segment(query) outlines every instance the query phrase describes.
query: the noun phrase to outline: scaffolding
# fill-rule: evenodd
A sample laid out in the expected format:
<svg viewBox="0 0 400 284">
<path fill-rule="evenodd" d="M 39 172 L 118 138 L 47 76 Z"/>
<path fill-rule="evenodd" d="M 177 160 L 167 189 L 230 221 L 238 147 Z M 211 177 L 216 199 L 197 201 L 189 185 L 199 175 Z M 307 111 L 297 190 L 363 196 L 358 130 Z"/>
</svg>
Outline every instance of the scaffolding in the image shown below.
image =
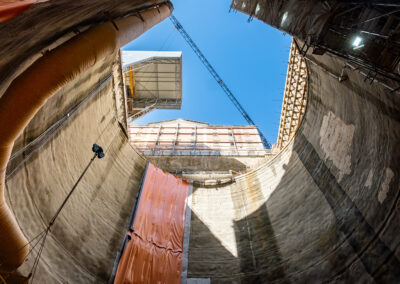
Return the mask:
<svg viewBox="0 0 400 284">
<path fill-rule="evenodd" d="M 299 125 L 304 114 L 307 101 L 307 95 L 308 79 L 305 59 L 301 56 L 297 47 L 294 41 L 292 41 L 289 58 L 288 67 L 283 100 L 281 115 L 278 138 L 276 145 L 276 147 L 280 150 L 286 146 L 294 135 Z"/>
</svg>

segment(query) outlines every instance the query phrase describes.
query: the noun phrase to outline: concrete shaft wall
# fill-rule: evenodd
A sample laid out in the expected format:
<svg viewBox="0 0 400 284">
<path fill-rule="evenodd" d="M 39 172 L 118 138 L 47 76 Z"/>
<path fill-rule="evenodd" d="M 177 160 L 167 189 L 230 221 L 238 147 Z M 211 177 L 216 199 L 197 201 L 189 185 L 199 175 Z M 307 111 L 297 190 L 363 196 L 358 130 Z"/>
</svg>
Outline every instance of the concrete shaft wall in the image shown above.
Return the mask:
<svg viewBox="0 0 400 284">
<path fill-rule="evenodd" d="M 399 196 L 400 152 L 398 147 L 400 135 L 400 98 L 377 83 L 366 83 L 358 71 L 348 71 L 349 80 L 341 83 L 331 74 L 340 74 L 344 63 L 341 59 L 327 55 L 311 58 L 317 65 L 308 62 L 309 82 L 309 100 L 304 120 L 291 143 L 276 157 L 252 172 L 236 178 L 236 183 L 225 187 L 205 188 L 194 188 L 193 195 L 188 277 L 197 278 L 211 278 L 212 283 L 382 283 L 396 283 L 400 282 L 399 257 Z"/>
<path fill-rule="evenodd" d="M 309 100 L 305 117 L 293 141 L 278 156 L 252 172 L 237 178 L 236 183 L 217 188 L 194 188 L 193 195 L 188 274 L 189 278 L 211 278 L 213 283 L 315 283 L 330 282 L 399 283 L 399 247 L 398 226 L 400 217 L 398 204 L 399 192 L 400 152 L 398 148 L 400 133 L 399 97 L 376 83 L 370 84 L 356 71 L 348 70 L 349 80 L 341 83 L 324 69 L 338 76 L 345 62 L 327 54 L 312 59 L 323 67 L 308 62 L 309 80 Z M 97 142 L 106 149 L 106 159 L 95 161 L 59 218 L 48 240 L 35 278 L 38 283 L 106 283 L 121 242 L 146 161 L 132 150 L 117 123 L 112 81 L 108 81 L 97 95 L 48 142 L 8 179 L 6 197 L 26 237 L 31 239 L 43 230 L 90 159 L 92 143 Z M 90 26 L 94 22 L 108 20 L 104 14 L 108 9 L 113 16 L 122 15 L 128 7 L 133 9 L 151 3 L 147 1 L 119 1 L 119 5 L 109 1 L 94 1 L 84 0 L 71 6 L 70 1 L 51 1 L 26 12 L 27 18 L 16 18 L 0 27 L 2 54 L 8 54 L 0 59 L 1 94 L 7 88 L 12 79 L 40 55 L 41 51 L 64 35 L 70 37 L 74 28 Z M 70 84 L 53 97 L 31 123 L 16 144 L 16 151 L 24 146 L 62 116 L 111 72 L 114 57 L 97 63 L 77 81 Z M 32 255 L 22 270 L 26 276 L 34 260 Z M 36 19 L 44 19 L 31 29 Z M 57 7 L 48 8 L 56 2 Z"/>
<path fill-rule="evenodd" d="M 27 239 L 31 240 L 45 228 L 88 163 L 93 154 L 91 150 L 92 144 L 96 143 L 104 148 L 106 157 L 100 160 L 96 159 L 59 216 L 47 239 L 35 278 L 36 283 L 106 283 L 111 273 L 116 255 L 121 245 L 137 194 L 146 162 L 140 155 L 135 152 L 118 124 L 113 93 L 113 81 L 111 77 L 75 115 L 62 125 L 60 130 L 8 179 L 6 196 L 16 218 Z M 69 101 L 71 94 L 76 100 L 80 95 L 84 97 L 107 75 L 112 72 L 112 65 L 117 56 L 113 56 L 98 63 L 74 84 L 70 84 L 49 100 L 46 105 L 37 115 L 20 138 L 29 137 L 55 119 L 49 115 L 59 106 L 58 111 L 63 112 L 63 101 Z M 28 275 L 36 255 L 36 250 L 20 270 L 23 275 Z"/>
<path fill-rule="evenodd" d="M 103 160 L 95 160 L 61 213 L 47 238 L 35 276 L 34 283 L 107 283 L 123 239 L 145 166 L 146 162 L 130 145 L 126 136 L 120 126 L 121 114 L 117 108 L 121 105 L 120 98 L 115 98 L 118 87 L 118 78 L 111 76 L 119 63 L 116 54 L 98 61 L 76 79 L 61 88 L 36 115 L 15 143 L 13 151 L 14 156 L 7 167 L 6 200 L 27 240 L 31 240 L 44 230 L 93 155 L 91 149 L 93 142 L 101 145 L 107 153 Z M 0 25 L 0 48 L 2 56 L 0 62 L 0 98 L 15 77 L 50 49 L 53 49 L 80 32 L 96 24 L 137 11 L 163 1 L 132 0 L 107 1 L 87 0 L 75 2 L 60 0 L 37 4 L 13 19 Z M 18 272 L 26 277 L 30 272 L 38 250 L 38 245 Z M 31 155 L 33 149 L 39 149 Z M 12 283 L 8 277 L 6 283 Z M 46 77 L 50 74 L 39 74 Z M 63 68 L 61 60 L 59 68 Z"/>
</svg>

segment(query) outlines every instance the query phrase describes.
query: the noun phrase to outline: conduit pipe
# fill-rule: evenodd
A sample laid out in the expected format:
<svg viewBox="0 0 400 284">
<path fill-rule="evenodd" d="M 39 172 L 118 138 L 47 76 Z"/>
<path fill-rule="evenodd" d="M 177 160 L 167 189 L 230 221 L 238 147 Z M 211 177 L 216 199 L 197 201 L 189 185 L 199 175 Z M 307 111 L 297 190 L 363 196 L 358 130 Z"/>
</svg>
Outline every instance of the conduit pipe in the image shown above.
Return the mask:
<svg viewBox="0 0 400 284">
<path fill-rule="evenodd" d="M 101 59 L 111 54 L 169 16 L 171 12 L 171 4 L 167 3 L 144 11 L 139 15 L 131 16 L 100 24 L 80 34 L 58 47 L 47 53 L 35 62 L 24 72 L 12 82 L 0 100 L 0 271 L 12 271 L 19 267 L 23 262 L 29 250 L 28 243 L 9 208 L 5 201 L 4 195 L 6 167 L 15 141 L 34 116 L 50 97 L 56 93 L 60 88 L 77 77 L 88 68 L 92 66 Z"/>
<path fill-rule="evenodd" d="M 0 22 L 4 22 L 13 18 L 27 9 L 33 4 L 37 2 L 37 0 L 21 0 L 19 1 L 5 1 L 7 2 L 0 1 Z"/>
</svg>

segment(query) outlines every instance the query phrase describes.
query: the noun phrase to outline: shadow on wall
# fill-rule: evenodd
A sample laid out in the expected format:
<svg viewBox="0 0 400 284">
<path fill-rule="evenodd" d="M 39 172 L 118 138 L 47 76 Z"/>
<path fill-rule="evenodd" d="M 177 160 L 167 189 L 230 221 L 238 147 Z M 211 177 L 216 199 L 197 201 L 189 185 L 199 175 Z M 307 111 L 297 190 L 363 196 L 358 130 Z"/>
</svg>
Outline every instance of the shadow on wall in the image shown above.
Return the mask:
<svg viewBox="0 0 400 284">
<path fill-rule="evenodd" d="M 224 244 L 197 215 L 192 212 L 190 241 L 189 252 L 189 278 L 211 278 L 211 283 L 265 283 L 265 281 L 274 281 L 279 280 L 280 283 L 290 283 L 285 278 L 285 273 L 282 266 L 282 262 L 274 231 L 270 222 L 266 206 L 261 206 L 261 208 L 249 216 L 237 221 L 233 221 L 233 227 L 236 250 L 236 257 L 224 240 Z M 226 231 L 221 234 L 230 234 Z"/>
<path fill-rule="evenodd" d="M 283 267 L 281 253 L 277 242 L 275 233 L 270 220 L 266 204 L 261 206 L 254 212 L 247 216 L 246 208 L 249 201 L 247 200 L 246 193 L 241 191 L 231 193 L 236 195 L 233 199 L 236 208 L 242 208 L 238 213 L 245 216 L 234 222 L 236 242 L 238 254 L 240 261 L 240 270 L 243 274 L 241 278 L 241 283 L 264 283 L 267 279 L 269 282 L 278 280 L 282 283 L 290 283 L 286 279 L 285 272 Z M 262 192 L 254 192 L 260 183 L 255 176 L 256 182 L 247 180 L 248 189 L 252 197 Z M 251 183 L 256 184 L 254 188 Z"/>
<path fill-rule="evenodd" d="M 271 158 L 272 154 L 266 152 L 264 156 L 260 155 L 256 155 L 253 151 L 254 156 L 241 156 L 232 154 L 232 156 L 225 155 L 226 152 L 221 154 L 221 151 L 213 149 L 207 146 L 202 146 L 201 151 L 203 153 L 207 153 L 207 155 L 195 155 L 196 150 L 191 151 L 178 149 L 169 151 L 163 153 L 163 146 L 154 146 L 158 149 L 153 151 L 142 152 L 150 162 L 154 164 L 158 167 L 170 173 L 175 174 L 186 172 L 197 172 L 204 171 L 208 172 L 217 171 L 226 171 L 243 172 L 249 169 L 254 168 L 264 163 Z M 137 147 L 131 142 L 131 143 L 135 149 Z M 154 153 L 151 155 L 145 155 L 148 153 Z M 186 154 L 191 153 L 190 156 Z M 141 152 L 138 148 L 137 151 Z M 168 148 L 171 146 L 165 146 Z"/>
<path fill-rule="evenodd" d="M 189 254 L 189 273 L 199 277 L 210 277 L 213 283 L 287 283 L 400 283 L 400 244 L 399 231 L 400 213 L 399 209 L 400 193 L 399 187 L 400 179 L 400 119 L 399 98 L 380 84 L 373 82 L 367 84 L 360 70 L 349 70 L 347 81 L 341 82 L 331 74 L 340 74 L 345 62 L 341 59 L 331 56 L 308 56 L 317 63 L 308 65 L 309 77 L 309 99 L 305 117 L 290 145 L 274 158 L 258 169 L 236 178 L 236 183 L 211 190 L 200 188 L 193 192 L 194 211 L 207 227 L 208 239 L 215 238 L 226 248 L 233 249 L 223 242 L 234 226 L 236 253 L 231 253 L 231 265 L 218 266 L 226 260 L 207 247 L 208 243 L 196 244 L 196 239 L 191 237 L 190 246 L 196 246 L 198 254 L 214 254 L 213 260 L 206 259 L 200 264 L 191 262 Z M 225 266 L 238 267 L 234 274 Z M 197 270 L 204 272 L 203 276 Z"/>
<path fill-rule="evenodd" d="M 212 283 L 218 283 L 219 280 L 228 281 L 232 281 L 229 283 L 238 283 L 234 277 L 240 270 L 240 264 L 238 258 L 232 254 L 210 230 L 206 224 L 193 212 L 191 213 L 191 227 L 189 249 L 189 255 L 188 278 L 211 278 Z"/>
<path fill-rule="evenodd" d="M 371 194 L 375 200 L 375 188 L 370 188 L 371 192 L 364 186 L 366 175 L 348 176 L 338 181 L 337 172 L 329 160 L 324 160 L 303 134 L 299 134 L 293 141 L 293 151 L 286 149 L 289 159 L 280 154 L 269 166 L 248 174 L 231 186 L 230 190 L 231 196 L 225 195 L 222 188 L 215 188 L 207 204 L 203 204 L 196 210 L 201 216 L 192 213 L 191 235 L 189 253 L 189 277 L 202 278 L 211 278 L 212 283 L 315 283 L 344 281 L 348 283 L 400 283 L 400 263 L 394 251 L 399 239 L 392 235 L 394 242 L 388 246 L 383 240 L 388 240 L 388 233 L 383 234 L 397 214 L 395 210 L 387 210 L 378 223 L 373 226 L 366 216 L 365 207 L 362 213 L 359 207 L 366 205 L 360 203 L 365 196 L 357 196 L 350 198 L 351 188 L 358 184 L 357 191 L 361 194 Z M 216 214 L 224 214 L 224 218 L 232 220 L 234 231 L 237 257 L 220 238 L 229 231 L 229 222 L 218 224 L 220 218 Z M 398 200 L 397 178 L 388 191 L 395 205 Z M 222 203 L 230 196 L 234 206 L 231 213 Z M 382 170 L 372 183 L 380 185 L 379 175 L 384 176 L 386 171 Z M 194 190 L 194 195 L 200 194 L 204 188 Z M 392 159 L 392 168 L 397 162 Z"/>
<path fill-rule="evenodd" d="M 183 171 L 187 172 L 210 171 L 227 171 L 231 170 L 237 172 L 243 171 L 247 169 L 247 165 L 235 158 L 228 157 L 214 156 L 190 156 L 192 157 L 184 156 L 183 157 L 177 156 L 147 156 L 146 158 L 152 163 L 158 167 L 164 170 L 173 174 L 181 173 Z"/>
</svg>

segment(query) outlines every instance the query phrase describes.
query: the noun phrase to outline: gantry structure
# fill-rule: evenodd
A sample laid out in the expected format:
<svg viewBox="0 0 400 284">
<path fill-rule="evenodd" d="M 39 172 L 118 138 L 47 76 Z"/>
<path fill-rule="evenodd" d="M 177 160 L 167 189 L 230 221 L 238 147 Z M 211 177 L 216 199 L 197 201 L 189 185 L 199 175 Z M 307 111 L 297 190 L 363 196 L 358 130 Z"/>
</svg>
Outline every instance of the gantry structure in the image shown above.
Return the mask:
<svg viewBox="0 0 400 284">
<path fill-rule="evenodd" d="M 148 113 L 156 109 L 180 109 L 182 102 L 182 52 L 136 51 L 122 51 L 122 56 L 124 79 L 124 89 L 127 99 L 128 121 L 131 122 Z"/>
<path fill-rule="evenodd" d="M 307 95 L 308 79 L 305 59 L 301 56 L 298 48 L 293 39 L 291 44 L 288 65 L 285 87 L 281 115 L 278 138 L 276 144 L 276 148 L 280 150 L 286 146 L 294 135 L 296 130 L 299 125 L 304 114 L 307 101 Z"/>
</svg>

